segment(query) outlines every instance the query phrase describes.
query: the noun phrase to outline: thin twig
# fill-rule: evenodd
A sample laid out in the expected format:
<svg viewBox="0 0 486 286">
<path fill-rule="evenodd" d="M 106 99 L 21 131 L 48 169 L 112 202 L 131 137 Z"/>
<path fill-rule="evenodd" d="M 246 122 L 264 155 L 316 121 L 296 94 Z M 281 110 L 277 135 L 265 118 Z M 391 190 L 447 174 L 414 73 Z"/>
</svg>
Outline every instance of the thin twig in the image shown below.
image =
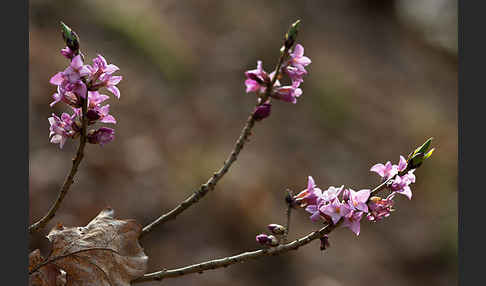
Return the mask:
<svg viewBox="0 0 486 286">
<path fill-rule="evenodd" d="M 246 252 L 233 256 L 208 261 L 175 269 L 168 269 L 146 274 L 142 277 L 131 282 L 133 283 L 137 283 L 156 280 L 157 281 L 167 278 L 170 278 L 182 276 L 193 273 L 201 273 L 206 270 L 216 269 L 229 266 L 236 263 L 268 256 L 278 255 L 292 250 L 296 250 L 314 240 L 319 238 L 323 235 L 328 234 L 340 224 L 335 225 L 327 225 L 322 228 L 294 241 L 287 244 L 283 244 L 275 247 L 262 249 L 250 252 Z"/>
<path fill-rule="evenodd" d="M 82 160 L 84 156 L 84 149 L 86 144 L 86 140 L 87 118 L 86 114 L 88 107 L 88 92 L 86 92 L 86 97 L 83 102 L 82 109 L 82 124 L 80 142 L 75 158 L 73 158 L 72 162 L 72 166 L 70 171 L 67 176 L 61 188 L 57 198 L 49 210 L 48 213 L 37 222 L 29 226 L 28 230 L 30 234 L 41 229 L 54 217 L 56 212 L 60 206 L 70 187 L 74 182 L 74 177 Z"/>
<path fill-rule="evenodd" d="M 233 149 L 221 168 L 204 184 L 197 190 L 173 209 L 159 217 L 144 227 L 140 235 L 142 237 L 151 231 L 156 226 L 164 223 L 175 218 L 192 205 L 196 203 L 210 191 L 212 191 L 221 178 L 225 175 L 233 163 L 236 161 L 239 154 L 250 137 L 252 128 L 253 128 L 256 120 L 255 120 L 254 116 L 256 109 L 254 109 L 248 118 Z M 271 90 L 277 79 L 284 59 L 288 54 L 288 48 L 281 53 L 275 71 L 275 75 L 271 82 L 268 84 L 266 92 L 262 95 L 261 99 L 256 106 L 262 105 L 264 103 L 270 98 Z"/>
<path fill-rule="evenodd" d="M 322 228 L 292 242 L 279 245 L 275 247 L 261 249 L 232 256 L 208 261 L 183 267 L 174 269 L 164 269 L 160 271 L 149 273 L 131 282 L 133 283 L 137 283 L 149 281 L 159 281 L 166 278 L 172 278 L 187 275 L 193 273 L 201 273 L 206 270 L 216 269 L 253 259 L 257 259 L 262 257 L 278 255 L 287 252 L 291 250 L 295 250 L 311 242 L 312 241 L 330 233 L 341 224 L 343 220 L 341 220 L 336 224 L 330 224 L 326 225 Z M 398 175 L 406 173 L 409 169 L 407 169 L 388 179 L 373 189 L 370 193 L 373 194 L 385 189 L 389 183 Z"/>
<path fill-rule="evenodd" d="M 288 236 L 290 229 L 291 212 L 293 207 L 293 192 L 289 189 L 287 189 L 286 200 L 287 205 L 286 214 L 286 223 L 283 237 L 282 239 L 283 243 L 286 243 L 288 238 Z"/>
<path fill-rule="evenodd" d="M 91 248 L 87 249 L 84 249 L 76 251 L 63 255 L 58 256 L 48 259 L 45 261 L 39 264 L 31 270 L 29 272 L 29 276 L 37 271 L 42 267 L 61 259 L 74 255 L 84 252 L 93 251 L 108 251 L 112 252 L 116 254 L 120 254 L 118 252 L 112 249 L 108 248 Z"/>
</svg>

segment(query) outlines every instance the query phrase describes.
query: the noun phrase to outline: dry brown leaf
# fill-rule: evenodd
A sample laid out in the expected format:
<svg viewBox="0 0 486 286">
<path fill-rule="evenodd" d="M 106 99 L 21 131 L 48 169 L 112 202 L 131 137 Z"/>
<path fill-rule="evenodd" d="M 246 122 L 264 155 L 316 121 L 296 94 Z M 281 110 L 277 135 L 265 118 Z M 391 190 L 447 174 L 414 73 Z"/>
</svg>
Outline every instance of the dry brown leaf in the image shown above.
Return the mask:
<svg viewBox="0 0 486 286">
<path fill-rule="evenodd" d="M 62 286 L 66 285 L 66 273 L 53 264 L 49 264 L 40 268 L 29 276 L 29 285 L 34 286 Z M 29 272 L 41 264 L 44 260 L 40 253 L 38 248 L 29 254 Z"/>
<path fill-rule="evenodd" d="M 66 227 L 59 225 L 51 230 L 47 237 L 52 244 L 52 251 L 48 259 L 49 265 L 53 265 L 66 273 L 67 286 L 95 285 L 108 286 L 130 286 L 130 281 L 143 275 L 146 271 L 148 258 L 138 242 L 138 238 L 141 231 L 141 226 L 133 220 L 118 220 L 113 217 L 114 213 L 113 209 L 105 209 L 85 227 Z M 39 285 L 59 285 L 53 284 L 34 284 Z M 48 266 L 43 266 L 39 270 Z"/>
</svg>

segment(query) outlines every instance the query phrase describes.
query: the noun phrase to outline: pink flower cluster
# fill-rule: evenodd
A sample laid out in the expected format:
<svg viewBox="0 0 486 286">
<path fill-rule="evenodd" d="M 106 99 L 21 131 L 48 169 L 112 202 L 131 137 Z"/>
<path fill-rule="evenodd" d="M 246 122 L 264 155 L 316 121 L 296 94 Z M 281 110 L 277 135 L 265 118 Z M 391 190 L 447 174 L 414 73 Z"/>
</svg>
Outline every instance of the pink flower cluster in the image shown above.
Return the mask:
<svg viewBox="0 0 486 286">
<path fill-rule="evenodd" d="M 297 44 L 292 52 L 290 51 L 288 60 L 283 63 L 279 73 L 280 74 L 284 73 L 288 75 L 291 81 L 291 84 L 286 86 L 281 86 L 280 81 L 276 79 L 270 94 L 272 98 L 296 104 L 298 97 L 302 96 L 302 91 L 299 87 L 303 80 L 303 76 L 307 74 L 305 67 L 311 63 L 311 61 L 308 57 L 304 56 L 304 49 L 302 45 Z M 262 68 L 262 61 L 257 61 L 257 68 L 253 70 L 249 70 L 245 72 L 246 80 L 245 79 L 246 91 L 247 93 L 254 92 L 258 95 L 266 93 L 267 88 L 272 82 L 275 75 L 275 71 L 269 74 Z"/>
<path fill-rule="evenodd" d="M 393 192 L 405 195 L 411 200 L 412 194 L 409 184 L 415 183 L 416 178 L 414 174 L 415 169 L 410 170 L 405 174 L 401 176 L 397 175 L 407 169 L 407 163 L 406 159 L 402 156 L 400 156 L 399 162 L 397 165 L 393 164 L 389 161 L 385 164 L 378 163 L 371 167 L 370 171 L 375 172 L 380 176 L 381 176 L 384 181 L 396 176 L 393 181 L 390 187 Z"/>
<path fill-rule="evenodd" d="M 92 125 L 98 122 L 105 123 L 116 124 L 116 120 L 113 116 L 109 114 L 110 104 L 102 105 L 103 102 L 107 100 L 110 96 L 99 93 L 99 89 L 104 87 L 118 98 L 120 97 L 120 92 L 116 85 L 122 80 L 122 76 L 112 75 L 120 69 L 115 64 L 108 64 L 103 56 L 97 55 L 93 60 L 93 65 L 85 65 L 80 54 L 75 55 L 75 53 L 67 47 L 61 50 L 61 54 L 70 60 L 70 65 L 63 71 L 56 74 L 50 79 L 50 83 L 57 86 L 57 92 L 52 95 L 54 101 L 49 105 L 52 107 L 59 102 L 63 102 L 72 108 L 73 114 L 71 115 L 64 113 L 59 117 L 54 114 L 48 119 L 50 124 L 50 143 L 59 144 L 61 149 L 68 138 L 72 139 L 76 138 L 80 135 L 82 126 L 82 108 L 84 100 L 87 100 L 88 108 L 86 112 L 87 121 L 88 125 Z M 114 138 L 114 129 L 105 127 L 95 129 L 87 130 L 87 142 L 102 145 L 112 141 Z"/>
<path fill-rule="evenodd" d="M 376 164 L 370 170 L 377 173 L 385 180 L 392 179 L 387 186 L 391 190 L 391 194 L 385 199 L 378 197 L 370 197 L 371 193 L 370 189 L 364 189 L 357 191 L 348 188 L 331 186 L 326 190 L 322 190 L 316 186 L 313 178 L 309 175 L 307 188 L 294 197 L 295 202 L 311 214 L 310 219 L 315 222 L 322 220 L 328 223 L 336 224 L 342 219 L 342 226 L 348 228 L 358 236 L 360 232 L 360 222 L 364 215 L 371 221 L 378 221 L 389 216 L 393 208 L 393 199 L 396 194 L 401 194 L 411 199 L 412 193 L 411 194 L 410 184 L 415 182 L 414 170 L 409 171 L 403 175 L 399 175 L 407 169 L 407 162 L 403 156 L 401 156 L 398 165 L 394 165 L 389 162 L 385 164 Z"/>
</svg>

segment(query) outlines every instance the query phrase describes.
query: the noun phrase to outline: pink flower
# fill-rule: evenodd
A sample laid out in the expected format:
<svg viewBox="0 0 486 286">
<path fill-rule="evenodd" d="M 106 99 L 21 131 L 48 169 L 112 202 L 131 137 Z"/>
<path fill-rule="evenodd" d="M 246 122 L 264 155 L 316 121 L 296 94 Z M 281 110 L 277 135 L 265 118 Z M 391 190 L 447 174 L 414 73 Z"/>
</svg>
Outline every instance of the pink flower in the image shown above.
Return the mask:
<svg viewBox="0 0 486 286">
<path fill-rule="evenodd" d="M 109 114 L 109 109 L 110 105 L 101 106 L 102 101 L 103 102 L 110 97 L 106 95 L 101 94 L 97 91 L 90 91 L 88 97 L 88 107 L 87 116 L 91 124 L 98 120 L 103 123 L 107 123 L 116 124 L 116 120 L 113 116 Z M 78 112 L 82 112 L 79 109 Z"/>
<path fill-rule="evenodd" d="M 389 216 L 393 210 L 393 203 L 394 193 L 392 193 L 385 199 L 383 199 L 379 197 L 374 197 L 370 198 L 370 200 L 368 204 L 369 210 L 367 217 L 369 221 L 373 221 L 375 222 L 383 219 Z"/>
<path fill-rule="evenodd" d="M 110 92 L 114 94 L 116 98 L 120 99 L 120 92 L 116 85 L 122 80 L 122 76 L 114 76 L 110 74 L 105 73 L 100 76 L 100 78 L 101 82 L 96 86 L 101 87 L 106 87 Z"/>
<path fill-rule="evenodd" d="M 291 86 L 284 86 L 275 88 L 271 95 L 272 97 L 283 101 L 290 102 L 294 104 L 297 102 L 297 98 L 301 96 L 302 94 L 302 90 L 298 87 L 299 83 L 293 83 L 293 85 Z"/>
<path fill-rule="evenodd" d="M 290 54 L 290 59 L 289 61 L 291 65 L 305 71 L 304 67 L 310 64 L 311 62 L 310 58 L 304 56 L 304 48 L 301 44 L 297 44 L 294 49 Z"/>
<path fill-rule="evenodd" d="M 50 104 L 52 108 L 57 102 L 62 101 L 74 107 L 80 107 L 79 97 L 85 98 L 87 87 L 81 79 L 83 77 L 89 75 L 90 72 L 87 66 L 83 64 L 82 59 L 80 55 L 77 55 L 72 58 L 70 65 L 63 72 L 59 72 L 50 78 L 50 83 L 58 86 L 58 92 L 53 95 L 54 101 Z"/>
<path fill-rule="evenodd" d="M 400 154 L 399 164 L 398 162 L 397 168 L 398 172 L 400 172 L 404 171 L 407 167 L 407 162 L 405 158 L 401 155 Z"/>
<path fill-rule="evenodd" d="M 71 106 L 76 108 L 81 107 L 81 103 L 80 98 L 84 98 L 87 90 L 86 86 L 80 79 L 74 83 L 70 83 L 69 81 L 63 81 L 57 88 L 57 93 L 52 94 L 52 98 L 55 100 L 49 105 L 52 107 L 57 103 L 61 101 Z"/>
<path fill-rule="evenodd" d="M 348 214 L 351 210 L 348 204 L 341 203 L 337 198 L 330 203 L 323 205 L 319 208 L 320 212 L 328 216 L 332 219 L 333 224 L 335 224 L 344 216 Z"/>
<path fill-rule="evenodd" d="M 93 65 L 87 67 L 89 68 L 92 75 L 92 76 L 96 76 L 96 75 L 100 76 L 101 74 L 105 73 L 110 75 L 119 70 L 119 69 L 116 65 L 112 64 L 108 64 L 106 60 L 102 55 L 98 54 L 92 61 L 93 61 Z M 98 79 L 96 77 L 94 80 Z"/>
<path fill-rule="evenodd" d="M 342 226 L 348 228 L 352 231 L 357 235 L 359 235 L 360 231 L 360 220 L 362 219 L 363 213 L 364 212 L 356 211 L 350 211 L 344 216 Z"/>
<path fill-rule="evenodd" d="M 314 222 L 316 222 L 323 218 L 319 209 L 319 206 L 315 204 L 310 204 L 312 205 L 307 205 L 305 209 L 308 213 L 311 213 L 310 219 Z"/>
<path fill-rule="evenodd" d="M 80 55 L 76 55 L 72 60 L 70 64 L 63 72 L 59 72 L 50 79 L 50 83 L 56 85 L 61 85 L 65 81 L 72 83 L 77 83 L 81 78 L 81 77 L 89 75 L 90 71 L 87 66 L 83 64 L 83 61 Z"/>
<path fill-rule="evenodd" d="M 288 65 L 283 68 L 283 70 L 290 78 L 293 84 L 294 83 L 299 84 L 303 82 L 303 76 L 307 74 L 307 70 L 306 72 L 305 69 L 301 69 L 293 66 Z"/>
<path fill-rule="evenodd" d="M 335 187 L 331 186 L 326 190 L 323 192 L 321 198 L 327 203 L 332 201 L 338 198 L 338 197 L 343 190 L 344 189 L 344 185 L 340 186 L 342 187 Z"/>
<path fill-rule="evenodd" d="M 270 77 L 263 69 L 262 65 L 262 61 L 257 61 L 257 69 L 251 70 L 246 71 L 245 74 L 246 78 L 245 82 L 246 88 L 246 92 L 248 93 L 252 92 L 261 93 L 265 92 L 266 87 L 269 82 L 271 81 Z"/>
<path fill-rule="evenodd" d="M 415 183 L 415 175 L 413 174 L 414 170 L 411 170 L 406 174 L 402 176 L 396 176 L 396 177 L 391 185 L 391 187 L 392 191 L 406 196 L 407 198 L 411 199 L 412 195 L 412 193 L 411 189 L 409 185 L 413 183 Z"/>
<path fill-rule="evenodd" d="M 70 115 L 66 113 L 62 113 L 60 118 L 53 113 L 51 117 L 47 118 L 50 124 L 50 132 L 49 136 L 50 138 L 50 142 L 55 144 L 59 144 L 59 147 L 62 149 L 65 143 L 68 138 L 73 138 L 80 134 L 80 127 L 76 123 L 74 119 L 76 116 L 76 114 Z"/>
<path fill-rule="evenodd" d="M 317 188 L 314 180 L 312 176 L 308 176 L 308 182 L 307 189 L 306 189 L 302 191 L 294 197 L 295 201 L 301 205 L 303 207 L 307 206 L 308 205 L 317 205 L 318 201 L 317 203 L 318 198 L 322 195 L 322 193 L 321 189 Z"/>
<path fill-rule="evenodd" d="M 390 161 L 389 161 L 384 165 L 380 163 L 375 165 L 371 167 L 370 171 L 375 172 L 379 175 L 384 179 L 386 180 L 392 177 L 398 173 L 398 168 L 396 165 L 392 165 Z"/>
<path fill-rule="evenodd" d="M 388 161 L 385 165 L 381 164 L 376 164 L 369 170 L 378 173 L 380 176 L 386 180 L 403 171 L 407 168 L 407 162 L 405 158 L 401 155 L 400 156 L 400 157 L 398 165 L 392 165 L 390 161 Z"/>
<path fill-rule="evenodd" d="M 120 98 L 120 92 L 116 85 L 122 80 L 122 76 L 115 76 L 112 74 L 119 70 L 117 66 L 113 64 L 107 64 L 106 60 L 103 56 L 98 54 L 93 60 L 93 64 L 87 68 L 90 70 L 90 76 L 89 78 L 92 84 L 92 89 L 96 90 L 102 87 L 105 87 L 118 98 Z"/>
<path fill-rule="evenodd" d="M 353 209 L 365 212 L 368 212 L 368 208 L 367 204 L 366 204 L 370 195 L 370 190 L 368 189 L 361 190 L 357 192 L 351 189 L 349 189 L 350 195 L 349 200 L 349 204 Z"/>
</svg>

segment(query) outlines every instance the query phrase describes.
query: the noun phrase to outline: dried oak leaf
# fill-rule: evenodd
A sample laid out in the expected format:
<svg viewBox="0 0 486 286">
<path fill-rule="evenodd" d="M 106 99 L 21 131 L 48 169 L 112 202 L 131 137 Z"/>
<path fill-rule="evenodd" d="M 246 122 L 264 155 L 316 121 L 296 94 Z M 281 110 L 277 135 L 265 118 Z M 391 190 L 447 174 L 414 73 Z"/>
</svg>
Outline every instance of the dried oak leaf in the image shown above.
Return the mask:
<svg viewBox="0 0 486 286">
<path fill-rule="evenodd" d="M 53 264 L 47 264 L 41 267 L 36 271 L 32 273 L 29 277 L 29 285 L 34 286 L 62 286 L 66 285 L 66 273 Z M 40 264 L 44 262 L 44 258 L 41 256 L 39 248 L 29 254 L 29 272 L 37 268 Z"/>
<path fill-rule="evenodd" d="M 143 275 L 146 271 L 148 259 L 138 241 L 141 227 L 135 220 L 118 220 L 113 217 L 114 213 L 113 209 L 103 209 L 86 227 L 65 227 L 59 225 L 51 230 L 47 237 L 52 244 L 52 251 L 48 259 L 60 269 L 66 272 L 67 286 L 85 286 L 89 285 L 112 286 L 129 286 L 131 281 Z"/>
</svg>

